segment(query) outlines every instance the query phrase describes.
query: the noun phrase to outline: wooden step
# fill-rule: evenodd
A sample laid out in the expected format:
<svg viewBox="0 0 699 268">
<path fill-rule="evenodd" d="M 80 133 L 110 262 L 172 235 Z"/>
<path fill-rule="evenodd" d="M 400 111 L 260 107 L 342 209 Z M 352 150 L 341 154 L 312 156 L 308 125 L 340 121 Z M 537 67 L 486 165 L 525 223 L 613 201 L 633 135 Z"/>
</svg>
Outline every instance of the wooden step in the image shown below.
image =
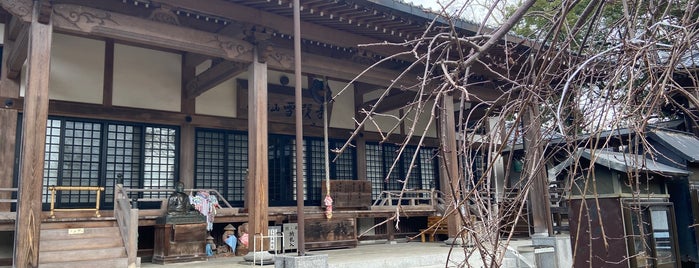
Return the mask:
<svg viewBox="0 0 699 268">
<path fill-rule="evenodd" d="M 77 228 L 81 228 L 105 227 L 117 227 L 116 219 L 105 217 L 100 220 L 80 221 L 68 221 L 65 219 L 48 219 L 42 222 L 41 229 L 56 229 Z"/>
<path fill-rule="evenodd" d="M 118 227 L 108 227 L 86 228 L 82 227 L 63 229 L 43 229 L 43 226 L 41 231 L 40 236 L 41 241 L 61 240 L 70 239 L 80 239 L 103 238 L 120 237 L 119 231 Z"/>
<path fill-rule="evenodd" d="M 100 237 L 89 239 L 75 239 L 53 240 L 44 240 L 43 238 L 40 244 L 40 252 L 62 251 L 73 250 L 95 249 L 102 248 L 108 248 L 123 247 L 123 242 L 121 236 L 115 236 L 111 237 Z"/>
<path fill-rule="evenodd" d="M 40 252 L 39 259 L 39 263 L 42 264 L 66 262 L 73 262 L 91 260 L 110 260 L 127 257 L 124 247 L 115 247 L 113 248 L 89 249 L 66 251 L 58 251 Z"/>
<path fill-rule="evenodd" d="M 128 259 L 124 257 L 125 258 L 107 259 L 97 260 L 77 261 L 59 262 L 53 263 L 49 263 L 41 264 L 41 268 L 93 268 L 97 267 L 102 268 L 123 268 L 128 266 Z"/>
</svg>

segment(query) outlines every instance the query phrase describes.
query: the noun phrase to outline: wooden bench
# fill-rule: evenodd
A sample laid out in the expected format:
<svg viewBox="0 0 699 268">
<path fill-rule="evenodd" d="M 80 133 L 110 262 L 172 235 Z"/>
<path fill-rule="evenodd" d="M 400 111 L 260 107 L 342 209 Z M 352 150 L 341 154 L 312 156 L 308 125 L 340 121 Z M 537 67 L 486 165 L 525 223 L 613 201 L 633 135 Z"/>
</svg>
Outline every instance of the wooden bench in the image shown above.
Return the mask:
<svg viewBox="0 0 699 268">
<path fill-rule="evenodd" d="M 429 235 L 429 241 L 434 242 L 434 236 L 438 234 L 442 234 L 449 235 L 447 221 L 445 218 L 443 221 L 441 216 L 428 216 L 427 223 L 427 229 L 420 229 L 421 242 L 425 243 L 425 235 Z"/>
</svg>

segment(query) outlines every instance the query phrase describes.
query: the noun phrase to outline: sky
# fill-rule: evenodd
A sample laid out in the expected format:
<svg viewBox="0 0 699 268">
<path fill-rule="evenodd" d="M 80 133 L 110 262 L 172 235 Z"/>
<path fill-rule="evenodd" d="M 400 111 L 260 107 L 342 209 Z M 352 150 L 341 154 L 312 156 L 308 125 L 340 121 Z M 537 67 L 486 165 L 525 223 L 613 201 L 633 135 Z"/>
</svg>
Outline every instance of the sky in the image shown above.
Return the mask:
<svg viewBox="0 0 699 268">
<path fill-rule="evenodd" d="M 488 9 L 487 6 L 494 0 L 402 0 L 405 2 L 418 6 L 422 6 L 436 11 L 441 10 L 440 2 L 446 4 L 452 1 L 455 2 L 447 9 L 453 12 L 462 7 L 464 3 L 469 2 L 465 9 L 462 13 L 461 17 L 466 20 L 477 23 L 481 23 Z M 497 24 L 498 21 L 492 20 L 494 21 L 489 21 L 489 25 Z M 516 2 L 516 0 L 501 1 L 507 3 L 511 3 Z M 500 18 L 503 16 L 498 16 L 496 17 Z"/>
</svg>

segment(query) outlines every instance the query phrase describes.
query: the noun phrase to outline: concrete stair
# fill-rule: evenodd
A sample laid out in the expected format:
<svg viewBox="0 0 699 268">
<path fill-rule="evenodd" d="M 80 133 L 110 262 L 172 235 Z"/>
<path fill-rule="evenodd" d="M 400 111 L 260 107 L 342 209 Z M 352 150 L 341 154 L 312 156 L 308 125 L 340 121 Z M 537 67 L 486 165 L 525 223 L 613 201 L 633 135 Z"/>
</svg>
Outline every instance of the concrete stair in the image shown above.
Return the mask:
<svg viewBox="0 0 699 268">
<path fill-rule="evenodd" d="M 79 268 L 83 267 L 90 268 L 97 267 L 101 268 L 124 267 L 128 267 L 128 260 L 121 236 L 118 227 L 107 224 L 86 224 L 79 226 L 56 223 L 43 223 L 40 238 L 40 246 L 39 263 L 42 268 L 67 267 Z"/>
</svg>

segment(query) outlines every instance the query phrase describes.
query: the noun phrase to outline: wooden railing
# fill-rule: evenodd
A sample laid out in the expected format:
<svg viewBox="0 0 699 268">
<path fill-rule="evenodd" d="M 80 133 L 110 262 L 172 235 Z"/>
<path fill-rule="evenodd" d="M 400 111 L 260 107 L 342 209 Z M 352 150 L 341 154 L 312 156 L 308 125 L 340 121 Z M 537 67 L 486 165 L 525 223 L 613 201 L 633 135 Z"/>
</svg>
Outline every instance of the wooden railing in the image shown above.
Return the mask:
<svg viewBox="0 0 699 268">
<path fill-rule="evenodd" d="M 50 210 L 50 217 L 55 219 L 55 211 L 95 211 L 95 217 L 101 217 L 99 212 L 100 202 L 100 192 L 104 191 L 104 187 L 92 186 L 50 186 L 47 188 L 51 191 Z M 64 208 L 60 209 L 55 207 L 55 199 L 56 191 L 96 191 L 96 204 L 95 208 Z"/>
<path fill-rule="evenodd" d="M 128 259 L 128 267 L 136 267 L 138 245 L 138 223 L 139 215 L 138 208 L 132 208 L 130 199 L 126 190 L 122 184 L 117 184 L 115 189 L 114 202 L 114 216 L 117 222 L 126 251 Z"/>
<path fill-rule="evenodd" d="M 426 205 L 434 207 L 438 204 L 438 191 L 434 190 L 407 190 L 403 192 L 401 197 L 401 191 L 382 191 L 378 199 L 374 202 L 372 206 L 395 206 L 399 205 L 410 206 Z"/>
<path fill-rule="evenodd" d="M 17 199 L 13 199 L 9 198 L 10 199 L 3 198 L 1 200 L 0 198 L 0 203 L 17 203 Z M 18 190 L 18 188 L 0 188 L 0 192 L 17 192 Z"/>
<path fill-rule="evenodd" d="M 216 196 L 219 202 L 223 202 L 226 208 L 234 209 L 230 204 L 217 190 L 213 189 L 184 189 L 183 192 L 196 192 L 203 191 L 207 192 Z M 172 193 L 175 189 L 138 189 L 124 188 L 125 193 Z M 165 198 L 134 198 L 138 202 L 165 202 L 168 200 Z M 163 209 L 165 208 L 166 204 L 164 204 Z"/>
</svg>

